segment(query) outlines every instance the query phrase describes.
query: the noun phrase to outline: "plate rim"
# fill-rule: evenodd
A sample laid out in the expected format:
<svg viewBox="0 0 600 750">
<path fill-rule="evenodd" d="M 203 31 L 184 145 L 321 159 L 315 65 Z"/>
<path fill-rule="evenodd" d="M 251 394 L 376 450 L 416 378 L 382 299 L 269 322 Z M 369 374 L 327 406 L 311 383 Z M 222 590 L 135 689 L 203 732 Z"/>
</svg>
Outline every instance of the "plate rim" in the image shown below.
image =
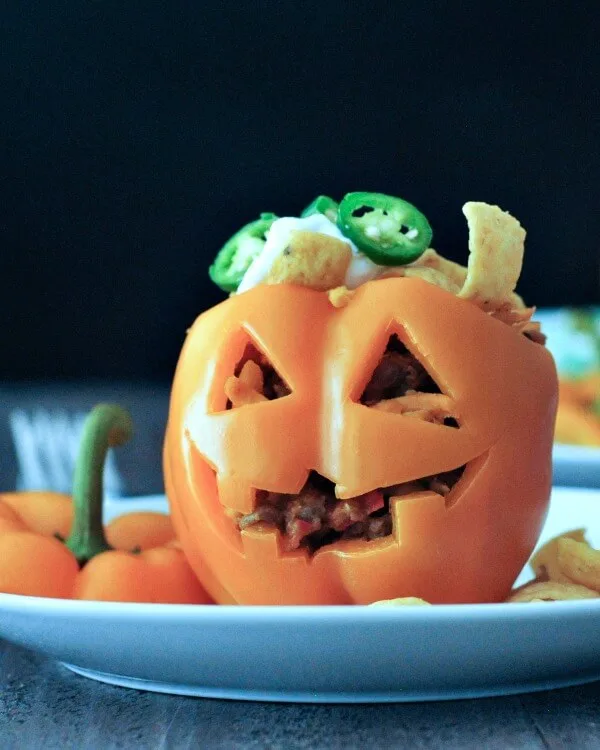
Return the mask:
<svg viewBox="0 0 600 750">
<path fill-rule="evenodd" d="M 275 624 L 292 620 L 340 622 L 361 624 L 409 619 L 427 621 L 435 621 L 458 617 L 483 621 L 501 617 L 504 621 L 555 618 L 560 614 L 565 617 L 587 613 L 592 615 L 600 614 L 600 599 L 595 599 L 549 602 L 450 604 L 438 604 L 427 606 L 316 605 L 248 605 L 178 604 L 91 601 L 47 598 L 0 593 L 0 612 L 37 613 L 62 617 L 88 617 L 95 619 L 125 620 L 134 617 L 143 620 L 227 620 L 232 623 L 253 621 L 257 624 Z"/>
</svg>

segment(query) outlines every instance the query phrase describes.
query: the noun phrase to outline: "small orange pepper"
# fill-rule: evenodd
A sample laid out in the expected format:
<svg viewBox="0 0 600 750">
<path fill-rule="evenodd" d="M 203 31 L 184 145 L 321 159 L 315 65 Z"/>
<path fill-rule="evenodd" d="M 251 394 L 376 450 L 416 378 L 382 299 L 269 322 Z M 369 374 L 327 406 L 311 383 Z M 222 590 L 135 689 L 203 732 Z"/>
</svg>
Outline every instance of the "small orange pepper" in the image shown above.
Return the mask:
<svg viewBox="0 0 600 750">
<path fill-rule="evenodd" d="M 104 461 L 109 447 L 121 445 L 129 440 L 133 430 L 130 415 L 119 406 L 100 404 L 92 410 L 85 423 L 80 451 L 76 464 L 72 499 L 67 495 L 51 492 L 21 492 L 0 494 L 0 592 L 42 597 L 111 601 L 169 603 L 211 603 L 211 599 L 197 580 L 178 545 L 169 516 L 157 513 L 133 513 L 116 519 L 103 528 L 102 517 Z"/>
</svg>

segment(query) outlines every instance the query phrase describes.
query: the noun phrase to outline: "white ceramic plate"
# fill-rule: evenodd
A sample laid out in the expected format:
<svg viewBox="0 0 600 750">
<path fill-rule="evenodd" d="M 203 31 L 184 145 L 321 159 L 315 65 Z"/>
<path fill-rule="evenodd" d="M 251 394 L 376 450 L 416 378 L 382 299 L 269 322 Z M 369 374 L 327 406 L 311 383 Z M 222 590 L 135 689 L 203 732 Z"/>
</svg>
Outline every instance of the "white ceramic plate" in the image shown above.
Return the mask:
<svg viewBox="0 0 600 750">
<path fill-rule="evenodd" d="M 555 444 L 553 448 L 553 476 L 555 484 L 563 486 L 584 487 L 600 487 L 600 448 L 561 444 Z"/>
<path fill-rule="evenodd" d="M 335 607 L 238 607 L 119 604 L 55 600 L 0 594 L 0 636 L 65 663 L 70 669 L 85 676 L 122 686 L 188 695 L 232 699 L 319 702 L 381 702 L 450 699 L 509 694 L 571 685 L 600 679 L 600 600 L 533 604 L 464 605 L 404 608 Z M 570 528 L 587 526 L 592 544 L 600 544 L 600 491 L 555 488 L 550 511 L 541 541 Z M 125 513 L 134 508 L 164 509 L 165 505 L 160 497 L 112 503 Z"/>
</svg>

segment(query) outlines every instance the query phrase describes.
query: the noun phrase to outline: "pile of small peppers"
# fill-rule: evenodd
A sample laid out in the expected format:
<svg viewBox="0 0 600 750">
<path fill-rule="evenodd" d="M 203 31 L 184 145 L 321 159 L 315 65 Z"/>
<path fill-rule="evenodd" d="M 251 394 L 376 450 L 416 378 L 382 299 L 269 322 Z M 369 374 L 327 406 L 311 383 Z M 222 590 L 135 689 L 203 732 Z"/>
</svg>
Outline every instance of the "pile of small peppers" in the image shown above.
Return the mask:
<svg viewBox="0 0 600 750">
<path fill-rule="evenodd" d="M 38 597 L 146 603 L 211 603 L 210 599 L 194 575 L 178 545 L 169 516 L 157 513 L 139 512 L 122 516 L 103 527 L 103 472 L 106 455 L 110 447 L 124 445 L 131 437 L 134 428 L 129 413 L 117 405 L 100 404 L 91 411 L 86 420 L 74 473 L 73 496 L 44 491 L 0 493 L 0 592 Z"/>
</svg>

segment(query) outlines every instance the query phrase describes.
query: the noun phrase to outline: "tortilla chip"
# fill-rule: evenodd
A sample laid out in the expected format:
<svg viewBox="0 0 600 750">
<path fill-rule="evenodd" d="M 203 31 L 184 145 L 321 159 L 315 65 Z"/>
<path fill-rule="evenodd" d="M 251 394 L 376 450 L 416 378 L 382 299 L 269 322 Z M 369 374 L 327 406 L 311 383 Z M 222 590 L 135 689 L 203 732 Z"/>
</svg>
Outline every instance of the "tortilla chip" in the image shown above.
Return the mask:
<svg viewBox="0 0 600 750">
<path fill-rule="evenodd" d="M 377 410 L 399 414 L 438 424 L 442 424 L 446 418 L 452 417 L 456 418 L 453 401 L 447 396 L 443 394 L 433 394 L 422 392 L 412 392 L 400 397 L 379 401 L 371 407 Z"/>
<path fill-rule="evenodd" d="M 558 560 L 558 556 L 559 544 L 562 539 L 566 538 L 580 542 L 585 542 L 585 529 L 576 529 L 559 536 L 551 539 L 534 554 L 530 562 L 530 566 L 538 580 L 551 580 L 566 583 L 571 582 L 569 578 L 562 573 Z"/>
<path fill-rule="evenodd" d="M 350 246 L 341 240 L 320 233 L 299 230 L 292 232 L 288 247 L 276 258 L 265 280 L 266 284 L 276 284 L 287 283 L 300 285 L 323 291 L 327 291 L 343 285 L 352 254 Z"/>
<path fill-rule="evenodd" d="M 236 376 L 231 376 L 225 381 L 224 391 L 232 406 L 234 408 L 250 404 L 260 403 L 268 400 L 265 395 L 255 390 L 249 385 Z"/>
<path fill-rule="evenodd" d="M 355 290 L 350 290 L 345 286 L 339 286 L 328 291 L 328 296 L 329 300 L 333 307 L 338 308 L 342 308 L 348 305 L 355 293 Z"/>
<path fill-rule="evenodd" d="M 441 273 L 445 276 L 459 289 L 463 287 L 467 274 L 467 270 L 464 266 L 440 256 L 434 249 L 430 248 L 415 262 L 414 267 L 419 267 L 430 268 Z"/>
<path fill-rule="evenodd" d="M 573 538 L 563 537 L 558 540 L 557 561 L 562 574 L 575 583 L 600 592 L 600 550 L 593 549 L 586 541 L 579 541 Z"/>
<path fill-rule="evenodd" d="M 472 301 L 487 311 L 495 310 L 512 297 L 522 268 L 526 232 L 516 219 L 496 206 L 475 202 L 468 202 L 462 207 L 469 226 L 469 256 L 466 279 L 463 287 L 459 294 L 461 298 Z"/>
<path fill-rule="evenodd" d="M 429 267 L 412 266 L 408 266 L 403 269 L 398 270 L 397 275 L 407 278 L 419 278 L 427 282 L 435 285 L 453 294 L 459 294 L 461 287 L 441 270 Z"/>
<path fill-rule="evenodd" d="M 530 323 L 532 317 L 535 312 L 536 308 L 516 307 L 512 298 L 490 313 L 495 318 L 515 328 L 520 332 Z"/>
<path fill-rule="evenodd" d="M 513 292 L 510 296 L 513 308 L 518 309 L 524 309 L 527 307 L 522 297 L 516 293 Z"/>
<path fill-rule="evenodd" d="M 514 300 L 511 299 L 506 305 L 490 312 L 491 316 L 512 327 L 515 332 L 525 336 L 535 343 L 545 345 L 547 339 L 546 335 L 542 333 L 540 323 L 531 319 L 537 308 L 518 307 L 514 306 Z"/>
<path fill-rule="evenodd" d="M 553 581 L 535 581 L 524 586 L 513 592 L 506 602 L 523 603 L 545 601 L 555 601 L 574 600 L 593 599 L 600 598 L 600 593 L 584 586 L 571 583 L 565 583 Z"/>
<path fill-rule="evenodd" d="M 367 606 L 432 606 L 431 603 L 417 597 L 402 597 L 393 599 L 376 601 Z"/>
<path fill-rule="evenodd" d="M 259 393 L 263 393 L 264 383 L 264 377 L 261 367 L 254 360 L 247 360 L 242 367 L 239 376 L 239 380 L 248 386 L 253 390 Z"/>
</svg>

